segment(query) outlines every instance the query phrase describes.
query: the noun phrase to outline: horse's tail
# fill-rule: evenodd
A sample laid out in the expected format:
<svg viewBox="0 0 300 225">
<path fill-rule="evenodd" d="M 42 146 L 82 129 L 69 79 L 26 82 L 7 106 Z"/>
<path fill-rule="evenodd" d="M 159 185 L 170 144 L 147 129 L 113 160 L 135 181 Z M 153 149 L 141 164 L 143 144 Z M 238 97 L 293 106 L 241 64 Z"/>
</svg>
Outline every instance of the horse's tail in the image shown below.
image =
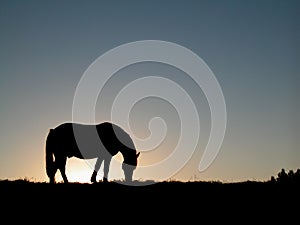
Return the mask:
<svg viewBox="0 0 300 225">
<path fill-rule="evenodd" d="M 55 164 L 53 155 L 54 143 L 54 133 L 53 129 L 50 129 L 50 130 L 47 137 L 46 142 L 46 148 L 45 146 L 46 154 L 46 171 L 49 178 L 53 177 L 53 173 L 55 172 Z"/>
</svg>

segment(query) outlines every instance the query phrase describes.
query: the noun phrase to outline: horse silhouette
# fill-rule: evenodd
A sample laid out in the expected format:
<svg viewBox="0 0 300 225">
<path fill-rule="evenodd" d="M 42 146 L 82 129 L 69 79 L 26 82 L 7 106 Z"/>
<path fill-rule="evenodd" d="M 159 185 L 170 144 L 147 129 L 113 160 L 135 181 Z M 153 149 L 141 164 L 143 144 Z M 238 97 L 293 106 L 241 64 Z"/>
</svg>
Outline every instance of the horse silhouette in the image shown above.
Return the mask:
<svg viewBox="0 0 300 225">
<path fill-rule="evenodd" d="M 64 183 L 69 183 L 65 171 L 67 158 L 74 157 L 82 159 L 88 159 L 97 158 L 97 160 L 91 178 L 91 182 L 95 183 L 98 170 L 99 170 L 102 162 L 104 163 L 104 170 L 103 181 L 107 182 L 109 167 L 112 157 L 120 151 L 123 156 L 122 168 L 125 176 L 125 182 L 131 182 L 133 173 L 137 165 L 137 159 L 140 153 L 137 153 L 133 142 L 130 136 L 120 127 L 114 124 L 107 122 L 94 125 L 73 123 L 64 123 L 59 125 L 55 128 L 50 130 L 46 139 L 46 172 L 49 178 L 49 183 L 55 183 L 55 175 L 58 169 L 62 176 Z"/>
</svg>

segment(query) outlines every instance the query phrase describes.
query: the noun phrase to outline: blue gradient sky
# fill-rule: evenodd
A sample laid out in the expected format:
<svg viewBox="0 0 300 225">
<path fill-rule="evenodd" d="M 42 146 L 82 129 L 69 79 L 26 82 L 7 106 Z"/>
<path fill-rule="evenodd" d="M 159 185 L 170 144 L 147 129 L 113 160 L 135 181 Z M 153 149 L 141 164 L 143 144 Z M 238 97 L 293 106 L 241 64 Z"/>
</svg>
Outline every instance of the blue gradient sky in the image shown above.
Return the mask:
<svg viewBox="0 0 300 225">
<path fill-rule="evenodd" d="M 250 179 L 265 180 L 278 173 L 282 168 L 295 170 L 300 167 L 300 125 L 299 121 L 300 55 L 300 1 L 229 1 L 0 1 L 0 8 L 0 113 L 1 128 L 0 133 L 0 179 L 32 178 L 38 181 L 47 181 L 44 162 L 44 151 L 45 139 L 49 128 L 63 122 L 72 120 L 72 105 L 75 89 L 81 77 L 89 65 L 102 54 L 111 49 L 127 42 L 152 39 L 174 42 L 188 48 L 200 56 L 212 70 L 221 85 L 226 102 L 228 117 L 227 131 L 219 154 L 211 166 L 201 174 L 198 170 L 198 164 L 202 154 L 209 127 L 209 112 L 203 96 L 199 95 L 197 99 L 204 131 L 199 148 L 188 163 L 173 179 L 188 180 L 194 177 L 201 180 L 237 181 Z M 81 161 L 73 159 L 68 163 L 70 176 L 77 178 L 76 171 L 88 180 L 91 172 Z M 196 91 L 191 81 L 184 79 L 178 81 L 192 93 Z M 171 74 L 172 70 L 157 64 L 154 70 Z M 146 103 L 141 102 L 139 110 L 153 114 L 158 111 L 148 112 Z M 172 107 L 166 106 L 159 113 L 166 116 Z M 135 67 L 123 71 L 125 75 L 134 74 Z M 136 113 L 139 122 L 149 114 Z M 137 179 L 156 179 L 139 173 Z M 149 103 L 161 110 L 160 101 Z M 151 69 L 146 65 L 140 71 L 146 72 Z M 154 155 L 148 162 L 156 161 Z M 140 159 L 146 164 L 147 158 Z M 172 146 L 171 137 L 169 146 Z M 170 117 L 176 119 L 176 115 Z"/>
</svg>

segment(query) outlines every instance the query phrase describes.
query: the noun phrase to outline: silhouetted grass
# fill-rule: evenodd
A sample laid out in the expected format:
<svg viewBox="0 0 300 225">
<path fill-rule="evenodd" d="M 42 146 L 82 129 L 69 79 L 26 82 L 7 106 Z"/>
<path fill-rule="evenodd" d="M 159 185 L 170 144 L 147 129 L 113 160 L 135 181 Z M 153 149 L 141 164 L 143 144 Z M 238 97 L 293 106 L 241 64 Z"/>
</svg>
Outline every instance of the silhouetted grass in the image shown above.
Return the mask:
<svg viewBox="0 0 300 225">
<path fill-rule="evenodd" d="M 1 203 L 4 208 L 2 215 L 17 211 L 18 219 L 23 212 L 25 219 L 29 216 L 44 215 L 44 219 L 56 221 L 58 218 L 67 222 L 71 219 L 76 223 L 77 217 L 84 218 L 94 218 L 98 220 L 110 214 L 111 221 L 130 219 L 126 217 L 134 217 L 134 214 L 142 215 L 145 221 L 151 221 L 155 223 L 161 222 L 161 218 L 171 217 L 170 220 L 175 220 L 179 217 L 190 218 L 206 218 L 215 221 L 215 216 L 223 220 L 229 216 L 254 219 L 254 221 L 267 217 L 269 221 L 289 215 L 286 219 L 296 218 L 297 212 L 292 206 L 299 204 L 299 184 L 285 184 L 269 181 L 264 182 L 250 181 L 231 183 L 195 181 L 191 182 L 169 181 L 160 182 L 144 181 L 134 181 L 138 182 L 151 182 L 151 185 L 130 186 L 124 185 L 120 182 L 110 182 L 106 183 L 100 182 L 95 184 L 83 183 L 72 183 L 66 184 L 62 183 L 50 184 L 46 182 L 35 182 L 25 179 L 16 180 L 0 180 Z M 227 216 L 220 217 L 219 213 L 223 213 Z M 266 211 L 272 211 L 270 216 Z"/>
<path fill-rule="evenodd" d="M 263 182 L 259 181 L 247 181 L 243 182 L 229 183 L 202 181 L 185 182 L 175 181 L 165 181 L 161 182 L 147 181 L 134 181 L 133 186 L 127 185 L 121 181 L 111 181 L 107 183 L 99 182 L 94 184 L 77 182 L 65 184 L 63 183 L 50 184 L 47 182 L 35 182 L 25 179 L 20 179 L 16 180 L 0 180 L 0 186 L 1 194 L 10 196 L 12 198 L 25 198 L 32 199 L 41 197 L 46 198 L 50 198 L 59 196 L 71 199 L 75 197 L 82 198 L 78 193 L 82 193 L 86 197 L 105 199 L 107 197 L 123 199 L 134 196 L 138 194 L 146 198 L 157 198 L 161 197 L 171 199 L 201 199 L 210 198 L 234 199 L 239 200 L 240 197 L 250 200 L 254 197 L 255 198 L 262 196 L 265 198 L 279 198 L 292 193 L 297 190 L 298 194 L 299 183 L 293 184 L 288 183 L 284 184 L 277 182 L 267 181 Z"/>
<path fill-rule="evenodd" d="M 182 216 L 189 218 L 201 218 L 213 214 L 209 219 L 214 221 L 220 213 L 226 212 L 223 218 L 240 217 L 260 221 L 263 217 L 269 222 L 284 218 L 288 225 L 288 220 L 297 218 L 300 195 L 300 187 L 298 176 L 300 171 L 285 176 L 286 172 L 282 171 L 276 176 L 267 181 L 249 181 L 230 183 L 224 183 L 217 181 L 192 181 L 188 182 L 172 181 L 155 182 L 151 181 L 134 181 L 135 186 L 124 185 L 121 181 L 99 182 L 94 184 L 77 182 L 66 184 L 62 183 L 50 184 L 46 182 L 36 182 L 29 179 L 5 180 L 0 180 L 0 188 L 2 208 L 2 216 L 12 212 L 18 212 L 18 216 L 24 211 L 28 215 L 38 215 L 42 214 L 49 218 L 90 217 L 105 217 L 107 213 L 113 213 L 111 219 L 128 220 L 136 214 L 144 215 L 145 221 L 151 220 L 154 224 L 161 221 L 158 217 L 170 215 L 172 219 Z M 129 210 L 129 214 L 123 214 Z"/>
</svg>

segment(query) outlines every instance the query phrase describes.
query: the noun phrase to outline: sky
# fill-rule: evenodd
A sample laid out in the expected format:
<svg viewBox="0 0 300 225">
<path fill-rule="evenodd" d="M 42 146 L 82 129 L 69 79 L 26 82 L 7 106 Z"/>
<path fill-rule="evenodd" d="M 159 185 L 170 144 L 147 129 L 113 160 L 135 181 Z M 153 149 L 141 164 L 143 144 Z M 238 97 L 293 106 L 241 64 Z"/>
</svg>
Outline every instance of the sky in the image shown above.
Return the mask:
<svg viewBox="0 0 300 225">
<path fill-rule="evenodd" d="M 199 114 L 201 130 L 197 146 L 190 159 L 168 179 L 185 181 L 200 180 L 230 182 L 249 180 L 268 180 L 282 169 L 293 170 L 300 168 L 299 90 L 300 86 L 300 26 L 299 1 L 233 1 L 92 1 L 6 1 L 0 0 L 0 124 L 0 179 L 21 179 L 26 178 L 36 181 L 49 181 L 45 172 L 45 142 L 49 129 L 68 121 L 73 121 L 72 108 L 76 89 L 83 75 L 94 61 L 109 50 L 130 42 L 149 40 L 159 40 L 174 43 L 190 50 L 199 56 L 209 67 L 218 81 L 225 99 L 227 116 L 226 132 L 218 155 L 206 170 L 199 172 L 198 167 L 209 137 L 211 122 L 209 105 L 203 92 L 185 72 L 166 64 L 154 62 L 143 62 L 123 68 L 114 74 L 109 81 L 109 85 L 102 89 L 102 98 L 97 100 L 95 111 L 95 122 L 110 120 L 110 111 L 112 103 L 121 89 L 136 79 L 147 76 L 159 76 L 175 82 L 190 95 Z M 131 130 L 137 139 L 147 138 L 150 134 L 149 121 L 153 118 L 162 117 L 167 128 L 163 142 L 151 151 L 142 151 L 133 179 L 142 180 L 157 180 L 161 171 L 155 168 L 149 173 L 143 173 L 139 166 L 153 165 L 170 155 L 179 141 L 180 131 L 183 125 L 180 117 L 183 113 L 168 101 L 160 98 L 151 97 L 140 100 L 131 110 L 130 119 Z M 67 164 L 67 175 L 70 181 L 89 182 L 95 160 L 84 160 L 69 158 Z M 123 174 L 120 167 L 121 155 L 116 155 L 110 167 L 109 179 L 122 179 Z M 164 88 L 163 94 L 178 94 Z M 122 113 L 118 113 L 118 120 L 122 121 Z M 121 104 L 118 109 L 125 109 Z M 58 172 L 57 179 L 61 178 Z M 150 88 L 152 83 L 148 82 Z"/>
</svg>

